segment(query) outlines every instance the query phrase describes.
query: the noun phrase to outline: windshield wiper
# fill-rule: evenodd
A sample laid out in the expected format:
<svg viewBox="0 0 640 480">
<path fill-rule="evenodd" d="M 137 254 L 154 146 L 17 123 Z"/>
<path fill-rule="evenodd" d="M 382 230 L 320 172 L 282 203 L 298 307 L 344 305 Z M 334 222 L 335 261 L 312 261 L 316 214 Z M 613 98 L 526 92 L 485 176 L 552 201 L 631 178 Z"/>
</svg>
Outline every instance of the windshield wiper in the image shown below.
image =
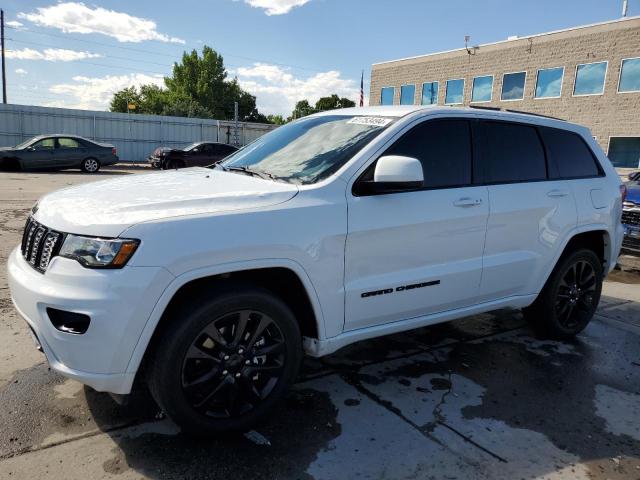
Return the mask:
<svg viewBox="0 0 640 480">
<path fill-rule="evenodd" d="M 259 171 L 251 169 L 245 166 L 227 166 L 220 164 L 218 165 L 225 171 L 236 171 L 248 174 L 249 175 L 254 176 L 265 179 L 270 179 L 275 180 L 279 178 L 267 172 Z"/>
</svg>

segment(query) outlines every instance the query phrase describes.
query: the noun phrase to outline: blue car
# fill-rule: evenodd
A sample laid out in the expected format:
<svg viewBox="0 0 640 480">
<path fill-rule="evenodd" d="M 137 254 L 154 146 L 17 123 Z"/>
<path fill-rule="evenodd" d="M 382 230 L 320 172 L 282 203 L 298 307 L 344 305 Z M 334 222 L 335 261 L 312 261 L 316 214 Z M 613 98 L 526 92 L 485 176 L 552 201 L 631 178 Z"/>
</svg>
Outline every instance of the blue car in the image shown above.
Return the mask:
<svg viewBox="0 0 640 480">
<path fill-rule="evenodd" d="M 629 180 L 626 184 L 627 188 L 627 196 L 623 206 L 622 222 L 624 227 L 624 236 L 622 248 L 624 253 L 640 256 L 640 170 L 629 175 Z"/>
</svg>

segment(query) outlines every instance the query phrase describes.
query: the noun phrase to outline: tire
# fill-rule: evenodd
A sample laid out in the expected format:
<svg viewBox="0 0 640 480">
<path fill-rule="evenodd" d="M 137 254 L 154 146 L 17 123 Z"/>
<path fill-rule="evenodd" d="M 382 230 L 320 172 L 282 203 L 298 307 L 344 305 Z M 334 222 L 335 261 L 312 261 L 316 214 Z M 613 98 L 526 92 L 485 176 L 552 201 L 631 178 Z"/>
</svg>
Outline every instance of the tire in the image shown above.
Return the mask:
<svg viewBox="0 0 640 480">
<path fill-rule="evenodd" d="M 100 167 L 100 163 L 97 159 L 90 157 L 85 159 L 84 159 L 81 164 L 81 170 L 86 173 L 96 173 L 99 171 Z"/>
<path fill-rule="evenodd" d="M 299 327 L 293 314 L 286 304 L 266 290 L 239 285 L 213 296 L 204 295 L 175 310 L 154 351 L 148 379 L 149 388 L 155 400 L 167 415 L 187 433 L 202 436 L 228 431 L 245 431 L 265 417 L 296 378 L 302 360 L 302 345 Z M 244 331 L 237 328 L 244 323 Z"/>
<path fill-rule="evenodd" d="M 600 299 L 603 279 L 603 270 L 601 261 L 593 251 L 588 249 L 579 249 L 561 258 L 535 302 L 529 307 L 523 309 L 523 313 L 536 332 L 546 337 L 562 340 L 573 338 L 585 328 L 595 313 Z"/>
<path fill-rule="evenodd" d="M 168 160 L 166 164 L 166 169 L 176 169 L 185 168 L 186 166 L 183 160 Z"/>
</svg>

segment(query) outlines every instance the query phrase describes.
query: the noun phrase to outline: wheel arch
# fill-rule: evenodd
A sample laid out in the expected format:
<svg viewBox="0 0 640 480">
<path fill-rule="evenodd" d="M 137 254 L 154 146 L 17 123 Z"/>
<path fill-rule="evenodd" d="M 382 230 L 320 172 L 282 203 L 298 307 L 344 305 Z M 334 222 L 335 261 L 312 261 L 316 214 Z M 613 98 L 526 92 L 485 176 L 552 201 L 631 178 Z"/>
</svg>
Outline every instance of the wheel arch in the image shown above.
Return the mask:
<svg viewBox="0 0 640 480">
<path fill-rule="evenodd" d="M 298 263 L 288 260 L 275 260 L 248 262 L 237 265 L 230 265 L 201 269 L 180 275 L 166 288 L 145 325 L 127 367 L 127 373 L 136 373 L 144 369 L 144 361 L 148 358 L 164 328 L 171 320 L 171 314 L 179 305 L 225 282 L 234 281 L 264 288 L 270 291 L 287 303 L 298 320 L 303 337 L 319 340 L 325 338 L 323 315 L 317 293 L 310 279 L 304 270 Z"/>
<path fill-rule="evenodd" d="M 587 248 L 593 250 L 602 262 L 604 273 L 608 272 L 608 267 L 616 260 L 611 258 L 613 254 L 613 247 L 610 234 L 605 225 L 589 225 L 572 230 L 566 237 L 561 248 L 558 252 L 546 274 L 540 287 L 540 292 L 547 283 L 558 263 L 569 253 L 578 248 Z"/>
</svg>

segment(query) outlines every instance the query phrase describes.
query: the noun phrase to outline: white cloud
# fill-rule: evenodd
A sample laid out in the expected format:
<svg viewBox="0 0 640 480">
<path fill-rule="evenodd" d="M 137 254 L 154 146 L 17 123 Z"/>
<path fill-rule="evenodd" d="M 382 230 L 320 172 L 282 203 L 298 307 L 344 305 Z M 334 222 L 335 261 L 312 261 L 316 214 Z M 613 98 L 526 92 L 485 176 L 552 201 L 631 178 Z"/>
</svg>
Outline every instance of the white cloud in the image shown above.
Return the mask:
<svg viewBox="0 0 640 480">
<path fill-rule="evenodd" d="M 19 68 L 15 70 L 15 73 L 22 76 L 27 74 L 28 72 L 25 70 L 21 68 Z"/>
<path fill-rule="evenodd" d="M 22 23 L 14 20 L 6 22 L 6 24 L 8 27 L 20 30 L 23 25 Z"/>
<path fill-rule="evenodd" d="M 335 93 L 342 97 L 350 98 L 357 103 L 359 99 L 359 83 L 352 79 L 342 78 L 339 71 L 330 71 L 319 73 L 307 78 L 299 78 L 278 66 L 274 65 L 256 63 L 250 68 L 238 68 L 235 72 L 242 87 L 257 97 L 257 105 L 259 110 L 266 114 L 276 114 L 289 115 L 293 109 L 297 101 L 307 99 L 312 105 L 321 97 Z"/>
<path fill-rule="evenodd" d="M 7 58 L 10 58 L 24 60 L 42 60 L 55 62 L 58 61 L 66 62 L 100 57 L 103 55 L 84 51 L 79 51 L 64 49 L 51 48 L 41 51 L 28 48 L 17 50 L 8 50 L 6 53 Z"/>
<path fill-rule="evenodd" d="M 84 34 L 95 33 L 105 35 L 116 39 L 120 42 L 130 42 L 137 43 L 148 40 L 184 44 L 184 40 L 164 34 L 158 32 L 156 23 L 148 19 L 132 16 L 126 13 L 110 10 L 100 7 L 89 7 L 80 2 L 65 2 L 45 7 L 38 7 L 35 12 L 18 14 L 19 18 L 27 20 L 41 26 L 56 28 L 66 33 L 80 33 Z"/>
<path fill-rule="evenodd" d="M 302 6 L 311 0 L 244 0 L 246 3 L 255 8 L 261 8 L 265 10 L 266 15 L 272 16 L 273 15 L 280 15 L 288 13 L 292 9 L 296 7 Z"/>
<path fill-rule="evenodd" d="M 94 109 L 102 110 L 107 108 L 112 97 L 115 92 L 131 86 L 139 86 L 145 84 L 154 84 L 160 86 L 164 86 L 163 76 L 159 75 L 148 75 L 140 73 L 132 73 L 134 74 L 125 75 L 98 77 L 74 76 L 72 79 L 74 83 L 57 84 L 49 87 L 49 92 L 60 95 L 64 95 L 69 97 L 69 99 L 61 99 L 47 105 L 52 106 L 61 106 L 69 108 Z"/>
</svg>

